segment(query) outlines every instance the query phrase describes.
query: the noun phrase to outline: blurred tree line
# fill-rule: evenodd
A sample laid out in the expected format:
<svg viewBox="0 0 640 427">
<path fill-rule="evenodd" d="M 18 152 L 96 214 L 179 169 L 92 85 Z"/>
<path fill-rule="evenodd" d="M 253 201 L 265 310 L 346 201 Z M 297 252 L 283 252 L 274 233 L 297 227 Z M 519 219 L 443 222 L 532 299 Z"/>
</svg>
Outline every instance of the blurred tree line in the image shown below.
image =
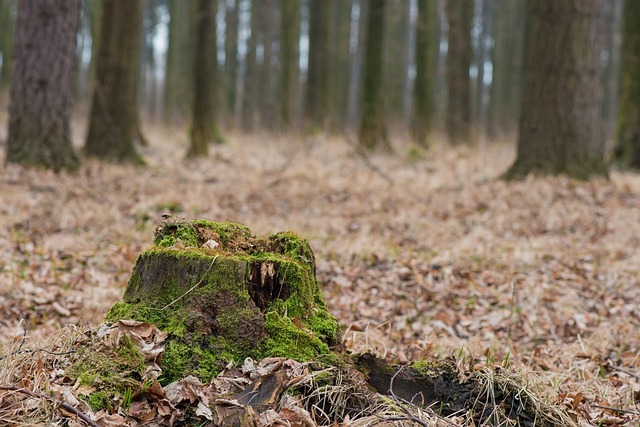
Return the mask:
<svg viewBox="0 0 640 427">
<path fill-rule="evenodd" d="M 638 89 L 639 3 L 620 0 L 379 0 L 79 0 L 76 32 L 73 43 L 78 72 L 73 73 L 75 102 L 89 106 L 90 123 L 84 154 L 116 161 L 143 162 L 135 147 L 146 143 L 140 124 L 139 109 L 150 118 L 170 124 L 188 123 L 192 137 L 188 156 L 206 155 L 209 143 L 224 141 L 224 130 L 357 134 L 362 147 L 390 149 L 389 135 L 406 133 L 418 144 L 428 148 L 435 134 L 444 134 L 453 146 L 518 137 L 518 159 L 507 175 L 516 177 L 534 171 L 582 176 L 606 174 L 607 152 L 625 166 L 640 167 Z M 12 91 L 12 111 L 27 92 L 20 92 L 10 77 L 18 73 L 21 53 L 34 31 L 20 31 L 22 9 L 33 14 L 23 25 L 36 25 L 37 8 L 60 6 L 65 0 L 0 0 L 0 94 Z M 11 123 L 7 161 L 41 164 L 41 159 L 24 161 L 22 155 L 12 156 Z M 47 166 L 60 170 L 78 167 L 76 161 Z M 615 149 L 604 144 L 615 137 Z"/>
</svg>

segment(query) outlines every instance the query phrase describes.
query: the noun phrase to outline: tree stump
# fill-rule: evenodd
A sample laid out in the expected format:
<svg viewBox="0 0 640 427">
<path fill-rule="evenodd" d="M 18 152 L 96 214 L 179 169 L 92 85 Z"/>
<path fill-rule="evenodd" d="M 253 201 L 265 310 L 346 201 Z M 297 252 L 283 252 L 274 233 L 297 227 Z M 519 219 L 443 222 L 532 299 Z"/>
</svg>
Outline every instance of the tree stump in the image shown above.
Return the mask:
<svg viewBox="0 0 640 427">
<path fill-rule="evenodd" d="M 231 223 L 169 218 L 156 228 L 154 245 L 138 257 L 121 302 L 115 304 L 106 316 L 109 321 L 128 319 L 155 324 L 168 335 L 165 351 L 162 359 L 163 383 L 193 374 L 206 382 L 232 360 L 238 361 L 245 358 L 286 357 L 300 361 L 315 359 L 323 355 L 331 355 L 331 348 L 340 344 L 340 331 L 336 319 L 328 312 L 315 278 L 315 257 L 307 242 L 292 232 L 280 232 L 265 238 L 257 237 L 245 226 Z"/>
</svg>

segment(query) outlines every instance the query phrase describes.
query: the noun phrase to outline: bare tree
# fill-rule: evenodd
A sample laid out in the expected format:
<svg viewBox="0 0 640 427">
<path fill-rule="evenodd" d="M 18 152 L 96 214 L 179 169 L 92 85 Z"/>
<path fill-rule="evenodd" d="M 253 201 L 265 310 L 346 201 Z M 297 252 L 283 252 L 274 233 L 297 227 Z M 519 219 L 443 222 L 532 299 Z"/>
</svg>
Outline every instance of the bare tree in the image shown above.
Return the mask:
<svg viewBox="0 0 640 427">
<path fill-rule="evenodd" d="M 622 28 L 623 34 L 621 52 L 621 69 L 620 94 L 618 118 L 617 139 L 614 153 L 615 159 L 622 166 L 635 169 L 640 169 L 640 2 L 625 0 L 624 7 Z"/>
<path fill-rule="evenodd" d="M 448 105 L 446 119 L 447 134 L 451 143 L 455 145 L 470 143 L 470 135 L 471 108 L 469 71 L 471 63 L 471 22 L 473 18 L 473 0 L 448 0 L 446 4 L 447 21 L 449 26 L 448 39 L 447 66 Z"/>
<path fill-rule="evenodd" d="M 411 130 L 414 138 L 417 143 L 423 146 L 427 145 L 427 138 L 430 131 L 434 113 L 433 102 L 433 82 L 435 78 L 435 71 L 436 49 L 438 41 L 437 20 L 437 2 L 433 0 L 418 0 L 418 10 L 416 26 L 416 76 L 414 88 L 414 105 Z"/>
<path fill-rule="evenodd" d="M 6 161 L 9 162 L 48 168 L 58 171 L 65 169 L 74 170 L 79 167 L 79 160 L 72 147 L 70 125 L 74 95 L 76 62 L 75 52 L 77 27 L 79 20 L 81 4 L 79 0 L 21 0 L 19 4 L 17 31 L 16 63 L 11 86 L 11 99 Z"/>
<path fill-rule="evenodd" d="M 187 157 L 204 156 L 208 154 L 208 148 L 211 142 L 223 142 L 218 130 L 214 123 L 213 116 L 213 80 L 212 76 L 215 72 L 216 63 L 215 48 L 215 20 L 216 0 L 198 0 L 194 61 L 194 86 L 192 119 L 191 142 Z"/>
<path fill-rule="evenodd" d="M 586 178 L 593 175 L 605 175 L 607 171 L 604 161 L 604 145 L 602 112 L 603 96 L 603 68 L 601 57 L 604 40 L 604 0 L 537 0 L 530 3 L 530 14 L 526 42 L 522 112 L 520 121 L 517 159 L 505 176 L 510 177 L 520 177 L 530 173 L 549 174 L 565 174 L 578 178 Z"/>
<path fill-rule="evenodd" d="M 382 148 L 390 149 L 384 114 L 384 103 L 382 87 L 382 71 L 384 24 L 384 14 L 386 0 L 369 0 L 369 15 L 367 21 L 367 30 L 364 63 L 362 115 L 359 134 L 359 141 L 362 146 L 368 149 Z"/>
</svg>

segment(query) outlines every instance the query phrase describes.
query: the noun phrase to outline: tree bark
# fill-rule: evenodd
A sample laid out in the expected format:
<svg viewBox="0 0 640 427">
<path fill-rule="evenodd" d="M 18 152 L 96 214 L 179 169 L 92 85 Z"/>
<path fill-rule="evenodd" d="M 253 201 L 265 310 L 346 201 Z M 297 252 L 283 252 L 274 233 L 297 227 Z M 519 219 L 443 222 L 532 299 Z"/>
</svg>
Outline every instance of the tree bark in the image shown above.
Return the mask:
<svg viewBox="0 0 640 427">
<path fill-rule="evenodd" d="M 416 25 L 416 52 L 415 56 L 416 76 L 414 86 L 414 104 L 412 122 L 412 134 L 415 142 L 422 146 L 426 146 L 428 142 L 428 135 L 430 131 L 434 113 L 433 102 L 434 95 L 433 89 L 436 55 L 436 48 L 438 43 L 437 2 L 433 0 L 418 0 L 417 5 L 418 9 Z"/>
<path fill-rule="evenodd" d="M 216 64 L 215 22 L 216 0 L 199 0 L 197 12 L 195 49 L 194 56 L 194 85 L 191 142 L 187 157 L 207 156 L 208 152 L 208 146 L 213 142 L 224 142 L 214 122 L 213 85 L 213 80 L 212 76 L 215 72 Z"/>
<path fill-rule="evenodd" d="M 101 32 L 96 63 L 96 81 L 94 86 L 88 135 L 85 146 L 86 155 L 110 161 L 143 164 L 143 160 L 136 150 L 134 144 L 141 136 L 138 115 L 137 85 L 141 44 L 142 18 L 142 0 L 104 0 L 103 4 Z"/>
<path fill-rule="evenodd" d="M 363 84 L 363 108 L 359 134 L 359 141 L 362 146 L 368 149 L 374 149 L 380 147 L 388 150 L 390 148 L 384 114 L 384 103 L 382 87 L 382 71 L 384 23 L 384 13 L 386 0 L 369 0 L 369 15 L 367 21 L 367 32 L 365 50 Z"/>
<path fill-rule="evenodd" d="M 280 100 L 281 100 L 280 110 L 281 120 L 284 127 L 288 129 L 292 126 L 295 111 L 297 82 L 299 78 L 298 65 L 298 48 L 300 33 L 300 0 L 280 0 L 281 14 L 281 92 Z"/>
<path fill-rule="evenodd" d="M 166 62 L 166 74 L 164 96 L 164 115 L 166 120 L 173 121 L 187 117 L 190 108 L 192 67 L 192 40 L 190 26 L 191 5 L 183 0 L 169 0 L 169 9 L 170 19 L 169 24 L 168 47 Z"/>
<path fill-rule="evenodd" d="M 602 129 L 603 73 L 601 54 L 604 41 L 604 0 L 538 0 L 531 3 L 530 18 L 528 24 L 524 69 L 524 86 L 517 159 L 505 176 L 510 177 L 521 177 L 530 173 L 551 174 L 564 174 L 583 179 L 596 175 L 606 175 L 607 171 L 604 161 L 604 141 Z"/>
<path fill-rule="evenodd" d="M 330 119 L 330 130 L 340 132 L 347 126 L 348 122 L 349 90 L 349 80 L 352 63 L 352 55 L 350 54 L 351 16 L 351 12 L 353 5 L 353 0 L 332 0 L 331 10 L 331 44 L 333 51 L 330 59 L 332 71 L 330 85 L 330 109 L 332 113 Z"/>
<path fill-rule="evenodd" d="M 226 27 L 225 32 L 225 64 L 224 68 L 225 82 L 225 97 L 228 113 L 232 123 L 235 123 L 236 101 L 237 96 L 238 68 L 238 36 L 239 14 L 239 6 L 240 0 L 229 0 L 226 5 L 225 20 Z"/>
<path fill-rule="evenodd" d="M 257 116 L 257 110 L 258 72 L 257 55 L 258 41 L 259 37 L 258 24 L 260 14 L 264 9 L 264 2 L 257 0 L 250 0 L 250 36 L 247 42 L 247 49 L 245 58 L 244 85 L 244 91 L 242 97 L 242 118 L 243 130 L 250 131 L 255 128 Z"/>
<path fill-rule="evenodd" d="M 258 82 L 258 106 L 259 124 L 262 129 L 274 129 L 277 118 L 277 104 L 275 101 L 277 78 L 277 69 L 273 60 L 274 54 L 274 45 L 280 45 L 276 31 L 278 27 L 277 22 L 276 10 L 278 2 L 275 0 L 261 0 L 264 10 L 259 16 L 258 24 L 260 29 L 262 49 L 262 60 L 260 64 L 260 68 Z"/>
<path fill-rule="evenodd" d="M 305 105 L 307 125 L 311 131 L 324 130 L 326 124 L 329 117 L 330 85 L 330 36 L 329 32 L 331 3 L 326 0 L 310 0 L 309 13 L 309 57 Z"/>
<path fill-rule="evenodd" d="M 19 4 L 15 71 L 12 79 L 6 162 L 49 168 L 58 171 L 65 169 L 74 170 L 79 167 L 79 160 L 72 147 L 70 125 L 74 96 L 76 65 L 76 34 L 79 21 L 81 4 L 79 0 L 22 0 Z"/>
<path fill-rule="evenodd" d="M 0 3 L 0 53 L 2 56 L 2 64 L 0 67 L 0 92 L 4 92 L 4 89 L 10 85 L 14 60 L 14 52 L 16 25 L 16 21 L 12 16 L 12 9 L 17 7 L 17 0 L 5 0 Z"/>
<path fill-rule="evenodd" d="M 624 1 L 621 55 L 621 63 L 620 94 L 616 143 L 614 154 L 615 161 L 625 168 L 640 169 L 640 3 L 629 0 Z"/>
<path fill-rule="evenodd" d="M 471 23 L 473 16 L 473 0 L 446 1 L 446 13 L 449 26 L 448 39 L 447 69 L 448 102 L 446 122 L 447 132 L 450 142 L 455 145 L 467 144 L 471 142 L 470 116 L 471 108 L 469 71 L 471 63 Z"/>
</svg>

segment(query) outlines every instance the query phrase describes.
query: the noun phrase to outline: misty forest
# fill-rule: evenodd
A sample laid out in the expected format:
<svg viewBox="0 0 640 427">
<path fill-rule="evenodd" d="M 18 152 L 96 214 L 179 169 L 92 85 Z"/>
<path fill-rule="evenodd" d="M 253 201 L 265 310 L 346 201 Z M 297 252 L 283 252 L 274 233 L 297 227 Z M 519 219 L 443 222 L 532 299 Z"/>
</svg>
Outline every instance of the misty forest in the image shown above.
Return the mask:
<svg viewBox="0 0 640 427">
<path fill-rule="evenodd" d="M 430 427 L 461 426 L 640 426 L 640 2 L 623 0 L 0 0 L 0 321 L 0 424 L 13 426 Z"/>
</svg>

